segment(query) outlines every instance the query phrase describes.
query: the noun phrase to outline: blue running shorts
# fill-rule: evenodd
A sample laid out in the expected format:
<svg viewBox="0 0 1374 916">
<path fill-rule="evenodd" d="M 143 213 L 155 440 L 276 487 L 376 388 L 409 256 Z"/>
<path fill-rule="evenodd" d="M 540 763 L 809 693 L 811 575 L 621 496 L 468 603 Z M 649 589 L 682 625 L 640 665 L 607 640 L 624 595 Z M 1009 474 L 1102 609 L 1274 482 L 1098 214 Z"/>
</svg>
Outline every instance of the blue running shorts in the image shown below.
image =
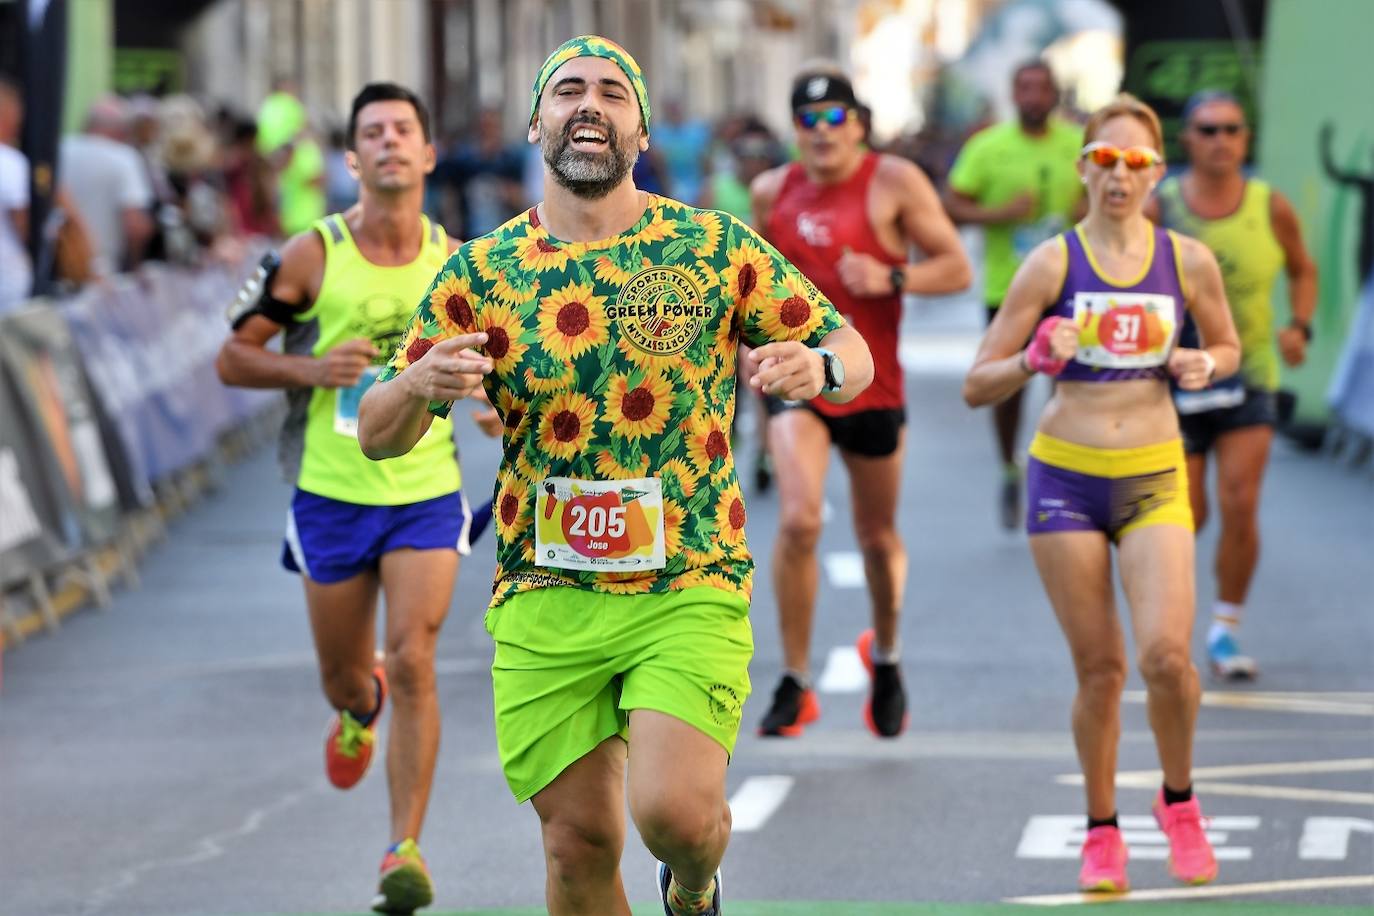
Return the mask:
<svg viewBox="0 0 1374 916">
<path fill-rule="evenodd" d="M 420 502 L 395 506 L 360 505 L 314 494 L 297 488 L 293 496 L 288 516 L 281 558 L 282 567 L 324 584 L 339 582 L 363 572 L 377 569 L 383 554 L 400 549 L 453 549 L 463 556 L 470 552 L 469 535 L 472 513 L 461 490 Z"/>
</svg>

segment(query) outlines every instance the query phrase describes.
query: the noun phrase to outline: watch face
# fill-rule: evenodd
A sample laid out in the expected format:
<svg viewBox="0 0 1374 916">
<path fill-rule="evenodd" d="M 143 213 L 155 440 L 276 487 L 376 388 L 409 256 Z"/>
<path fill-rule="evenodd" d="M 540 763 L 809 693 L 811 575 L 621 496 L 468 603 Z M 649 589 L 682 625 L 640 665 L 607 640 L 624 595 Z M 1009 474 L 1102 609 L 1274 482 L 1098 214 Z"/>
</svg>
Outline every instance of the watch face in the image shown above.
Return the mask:
<svg viewBox="0 0 1374 916">
<path fill-rule="evenodd" d="M 844 386 L 845 372 L 843 364 L 837 355 L 829 354 L 826 358 L 826 362 L 827 374 L 831 383 L 833 390 L 837 390 Z"/>
</svg>

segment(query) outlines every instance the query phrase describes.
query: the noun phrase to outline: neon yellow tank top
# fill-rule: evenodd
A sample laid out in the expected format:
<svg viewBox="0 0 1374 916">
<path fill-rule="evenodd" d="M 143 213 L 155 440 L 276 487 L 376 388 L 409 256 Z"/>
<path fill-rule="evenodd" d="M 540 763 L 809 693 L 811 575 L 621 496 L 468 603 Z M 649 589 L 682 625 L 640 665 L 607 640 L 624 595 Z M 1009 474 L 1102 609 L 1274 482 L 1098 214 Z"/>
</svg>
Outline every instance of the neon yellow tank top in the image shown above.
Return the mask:
<svg viewBox="0 0 1374 916">
<path fill-rule="evenodd" d="M 369 338 L 379 354 L 359 385 L 345 389 L 302 389 L 289 392 L 290 409 L 283 433 L 282 462 L 302 490 L 333 499 L 365 505 L 403 505 L 455 492 L 461 484 L 451 422 L 437 417 L 424 438 L 407 455 L 378 462 L 365 457 L 358 445 L 356 431 L 357 406 L 363 393 L 390 359 L 411 320 L 415 304 L 448 258 L 445 230 L 423 217 L 423 241 L 419 257 L 405 266 L 388 267 L 371 264 L 359 250 L 342 215 L 334 214 L 312 224 L 324 241 L 326 256 L 323 280 L 314 305 L 287 332 L 286 352 L 319 356 L 349 339 Z"/>
<path fill-rule="evenodd" d="M 1270 185 L 1258 180 L 1248 179 L 1240 206 L 1230 215 L 1212 221 L 1198 216 L 1185 203 L 1178 177 L 1171 177 L 1162 182 L 1157 192 L 1163 224 L 1203 242 L 1215 253 L 1222 273 L 1225 290 L 1242 348 L 1241 376 L 1248 387 L 1269 391 L 1277 389 L 1281 376 L 1273 326 L 1272 296 L 1276 278 L 1284 263 L 1284 255 L 1271 226 Z"/>
</svg>

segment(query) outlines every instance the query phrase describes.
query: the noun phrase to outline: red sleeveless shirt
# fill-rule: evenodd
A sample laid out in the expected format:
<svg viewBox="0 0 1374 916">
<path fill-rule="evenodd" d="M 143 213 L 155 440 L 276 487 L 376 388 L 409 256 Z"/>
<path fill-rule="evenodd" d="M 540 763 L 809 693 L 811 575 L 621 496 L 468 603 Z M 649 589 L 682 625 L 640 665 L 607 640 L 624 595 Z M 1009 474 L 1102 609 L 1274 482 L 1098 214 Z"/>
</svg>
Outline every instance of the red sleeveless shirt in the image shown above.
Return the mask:
<svg viewBox="0 0 1374 916">
<path fill-rule="evenodd" d="M 832 417 L 868 410 L 904 407 L 903 375 L 898 356 L 901 297 L 897 293 L 874 297 L 856 297 L 849 293 L 841 281 L 836 267 L 845 249 L 870 255 L 888 266 L 904 265 L 906 257 L 894 255 L 884 248 L 870 224 L 867 209 L 868 189 L 880 160 L 878 153 L 868 152 L 854 174 L 840 184 L 822 185 L 811 181 L 800 164 L 790 164 L 764 230 L 765 237 L 818 287 L 868 343 L 875 365 L 875 381 L 857 399 L 845 404 L 834 404 L 820 396 L 809 403 L 819 412 Z"/>
</svg>

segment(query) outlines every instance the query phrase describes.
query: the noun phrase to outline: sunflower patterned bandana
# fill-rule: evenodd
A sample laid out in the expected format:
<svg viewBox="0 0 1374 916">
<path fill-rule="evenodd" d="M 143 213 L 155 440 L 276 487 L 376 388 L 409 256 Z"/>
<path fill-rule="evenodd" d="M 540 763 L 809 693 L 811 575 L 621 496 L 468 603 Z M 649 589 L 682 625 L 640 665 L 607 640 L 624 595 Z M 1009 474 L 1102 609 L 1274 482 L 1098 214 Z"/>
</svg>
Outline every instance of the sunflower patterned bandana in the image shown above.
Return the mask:
<svg viewBox="0 0 1374 916">
<path fill-rule="evenodd" d="M 580 57 L 599 57 L 615 63 L 626 75 L 637 98 L 641 114 L 641 122 L 646 134 L 650 131 L 650 104 L 641 69 L 635 60 L 624 48 L 606 38 L 587 35 L 570 39 L 558 47 L 546 60 L 538 72 L 533 88 L 530 124 L 535 119 L 543 89 L 555 71 L 569 60 Z"/>
</svg>

